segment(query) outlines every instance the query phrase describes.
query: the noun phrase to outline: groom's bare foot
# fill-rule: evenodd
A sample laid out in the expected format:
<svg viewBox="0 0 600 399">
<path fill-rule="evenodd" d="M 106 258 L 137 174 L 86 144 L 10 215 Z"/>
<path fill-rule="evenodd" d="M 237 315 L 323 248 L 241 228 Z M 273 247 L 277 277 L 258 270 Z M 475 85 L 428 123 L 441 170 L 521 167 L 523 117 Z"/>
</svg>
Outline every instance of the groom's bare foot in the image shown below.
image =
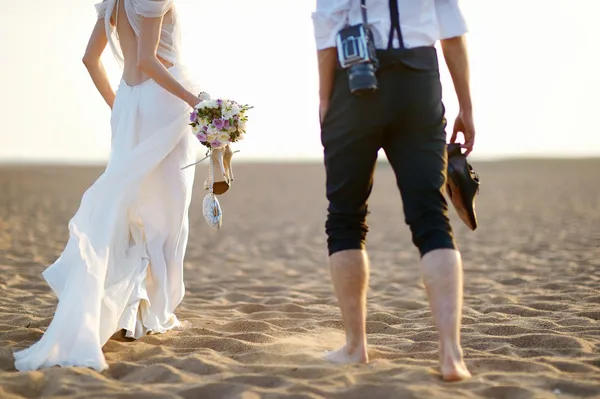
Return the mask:
<svg viewBox="0 0 600 399">
<path fill-rule="evenodd" d="M 447 382 L 453 382 L 465 380 L 471 378 L 471 375 L 464 362 L 461 349 L 449 351 L 447 354 L 444 350 L 440 350 L 440 368 L 443 380 Z"/>
<path fill-rule="evenodd" d="M 443 380 L 447 382 L 453 382 L 465 380 L 471 378 L 471 375 L 466 366 L 464 361 L 449 361 L 441 366 L 441 371 Z"/>
<path fill-rule="evenodd" d="M 337 350 L 329 352 L 325 355 L 325 359 L 330 362 L 337 364 L 344 364 L 367 363 L 368 361 L 368 357 L 365 345 L 358 346 L 355 350 L 351 351 L 348 350 L 346 344 Z"/>
</svg>

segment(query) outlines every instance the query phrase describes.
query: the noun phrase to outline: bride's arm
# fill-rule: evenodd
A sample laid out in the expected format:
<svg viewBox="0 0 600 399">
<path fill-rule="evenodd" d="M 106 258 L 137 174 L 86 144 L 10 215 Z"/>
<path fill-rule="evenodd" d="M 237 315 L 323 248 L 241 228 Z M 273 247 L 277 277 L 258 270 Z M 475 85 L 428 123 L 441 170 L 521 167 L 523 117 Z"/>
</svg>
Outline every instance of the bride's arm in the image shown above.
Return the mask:
<svg viewBox="0 0 600 399">
<path fill-rule="evenodd" d="M 96 87 L 104 99 L 111 109 L 115 98 L 115 93 L 111 86 L 104 66 L 101 60 L 101 56 L 107 44 L 107 39 L 105 29 L 105 23 L 104 18 L 97 20 L 88 43 L 85 54 L 83 57 L 83 62 L 87 69 Z"/>
<path fill-rule="evenodd" d="M 172 76 L 164 65 L 157 59 L 157 50 L 159 43 L 163 17 L 152 18 L 140 17 L 140 32 L 138 42 L 138 67 L 157 83 L 165 89 L 185 102 L 193 108 L 199 101 L 198 97 L 186 89 Z"/>
</svg>

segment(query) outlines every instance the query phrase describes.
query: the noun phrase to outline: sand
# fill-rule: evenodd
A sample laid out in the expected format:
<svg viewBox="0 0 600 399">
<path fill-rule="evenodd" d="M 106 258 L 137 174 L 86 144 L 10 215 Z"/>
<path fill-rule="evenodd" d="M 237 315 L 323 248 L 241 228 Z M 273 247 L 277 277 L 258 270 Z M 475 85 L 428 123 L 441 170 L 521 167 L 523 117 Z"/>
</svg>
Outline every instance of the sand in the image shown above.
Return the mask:
<svg viewBox="0 0 600 399">
<path fill-rule="evenodd" d="M 386 164 L 379 165 L 371 205 L 369 247 L 373 265 L 367 326 L 372 363 L 360 366 L 332 366 L 320 359 L 325 350 L 334 349 L 343 342 L 339 313 L 330 287 L 323 228 L 325 215 L 324 176 L 321 165 L 276 165 L 236 164 L 236 185 L 222 199 L 225 227 L 218 233 L 211 231 L 201 216 L 202 184 L 206 166 L 199 166 L 195 197 L 191 213 L 192 227 L 185 267 L 187 294 L 177 316 L 194 324 L 187 330 L 146 337 L 134 342 L 113 339 L 103 348 L 111 368 L 103 373 L 77 368 L 20 373 L 14 370 L 12 352 L 38 340 L 50 321 L 57 301 L 39 274 L 59 255 L 67 239 L 67 222 L 77 208 L 83 192 L 102 169 L 78 167 L 5 166 L 0 169 L 0 399 L 49 397 L 74 398 L 296 398 L 508 398 L 589 398 L 600 394 L 600 160 L 548 161 L 475 162 L 483 183 L 478 203 L 480 229 L 472 233 L 451 214 L 465 263 L 465 298 L 463 336 L 466 362 L 475 377 L 463 383 L 442 383 L 437 368 L 437 337 L 419 277 L 418 256 L 410 241 L 393 175 Z"/>
</svg>

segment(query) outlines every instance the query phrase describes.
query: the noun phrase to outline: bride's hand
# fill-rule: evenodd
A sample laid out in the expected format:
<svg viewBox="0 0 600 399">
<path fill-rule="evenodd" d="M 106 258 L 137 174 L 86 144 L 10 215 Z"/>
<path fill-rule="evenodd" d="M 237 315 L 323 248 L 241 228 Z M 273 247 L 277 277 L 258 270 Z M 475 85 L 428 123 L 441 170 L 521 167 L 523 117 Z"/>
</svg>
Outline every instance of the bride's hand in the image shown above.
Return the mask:
<svg viewBox="0 0 600 399">
<path fill-rule="evenodd" d="M 191 94 L 193 93 L 188 93 L 188 95 L 185 101 L 191 108 L 195 108 L 196 105 L 201 101 L 198 97 L 198 96 Z"/>
</svg>

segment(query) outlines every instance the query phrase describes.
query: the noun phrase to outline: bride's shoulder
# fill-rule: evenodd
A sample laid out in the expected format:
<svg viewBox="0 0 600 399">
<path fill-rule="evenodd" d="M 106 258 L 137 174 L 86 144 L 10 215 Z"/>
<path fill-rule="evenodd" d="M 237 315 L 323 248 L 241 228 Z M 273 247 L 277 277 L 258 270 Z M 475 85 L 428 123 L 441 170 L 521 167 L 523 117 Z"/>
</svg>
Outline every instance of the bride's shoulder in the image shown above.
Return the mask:
<svg viewBox="0 0 600 399">
<path fill-rule="evenodd" d="M 164 16 L 171 8 L 173 6 L 174 0 L 130 0 L 132 3 L 135 11 L 138 15 L 149 18 L 154 18 Z"/>
<path fill-rule="evenodd" d="M 102 1 L 95 4 L 94 5 L 95 8 L 97 13 L 98 18 L 104 18 L 105 15 L 108 2 L 107 0 L 102 0 Z"/>
<path fill-rule="evenodd" d="M 174 0 L 122 0 L 129 2 L 129 6 L 132 7 L 135 14 L 149 18 L 155 18 L 163 16 L 171 9 L 174 3 Z M 104 17 L 107 7 L 110 2 L 109 0 L 104 0 L 94 5 L 99 18 Z M 113 5 L 116 1 L 112 1 Z"/>
</svg>

